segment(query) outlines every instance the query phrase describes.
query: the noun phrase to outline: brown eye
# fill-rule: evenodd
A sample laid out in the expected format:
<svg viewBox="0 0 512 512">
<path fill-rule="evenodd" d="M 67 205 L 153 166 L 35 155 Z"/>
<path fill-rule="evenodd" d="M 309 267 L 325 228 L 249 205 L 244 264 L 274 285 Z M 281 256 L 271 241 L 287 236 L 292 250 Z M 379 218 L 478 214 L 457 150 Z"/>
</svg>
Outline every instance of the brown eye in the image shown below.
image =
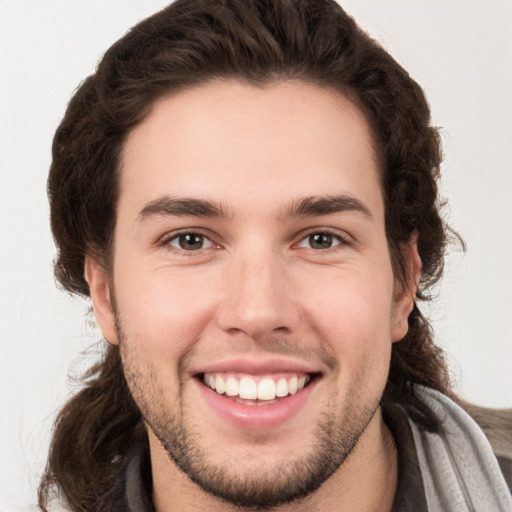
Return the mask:
<svg viewBox="0 0 512 512">
<path fill-rule="evenodd" d="M 326 250 L 339 245 L 345 243 L 342 237 L 331 234 L 327 232 L 318 232 L 310 234 L 301 240 L 298 246 L 304 248 L 312 249 L 321 251 L 322 250 Z"/>
<path fill-rule="evenodd" d="M 310 247 L 314 249 L 321 249 L 319 250 L 331 248 L 333 244 L 333 239 L 332 235 L 327 234 L 323 233 L 318 233 L 309 236 L 308 239 Z"/>
<path fill-rule="evenodd" d="M 175 248 L 187 251 L 196 251 L 202 249 L 211 247 L 213 244 L 208 238 L 203 235 L 196 233 L 184 233 L 176 236 L 169 241 L 169 245 Z"/>
</svg>

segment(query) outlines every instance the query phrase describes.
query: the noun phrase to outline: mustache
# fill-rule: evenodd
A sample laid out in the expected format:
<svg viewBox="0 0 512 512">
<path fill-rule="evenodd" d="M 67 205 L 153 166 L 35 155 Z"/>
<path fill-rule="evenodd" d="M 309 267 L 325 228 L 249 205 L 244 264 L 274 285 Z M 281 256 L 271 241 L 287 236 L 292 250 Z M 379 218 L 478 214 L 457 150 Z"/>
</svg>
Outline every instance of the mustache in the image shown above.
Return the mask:
<svg viewBox="0 0 512 512">
<path fill-rule="evenodd" d="M 255 354 L 255 355 L 268 354 L 297 357 L 306 361 L 319 361 L 330 370 L 334 371 L 339 369 L 339 362 L 325 342 L 313 346 L 302 341 L 286 337 L 270 337 L 264 340 L 240 339 L 226 344 L 226 350 L 221 352 L 223 356 L 235 356 Z M 117 304 L 113 282 L 110 282 L 110 294 L 111 306 L 114 318 L 115 329 L 120 343 L 120 348 L 123 347 L 125 338 Z M 197 347 L 199 340 L 197 340 L 188 351 L 179 358 L 178 363 L 178 369 L 181 373 L 187 368 L 198 352 Z M 212 358 L 219 355 L 219 347 L 217 346 L 212 354 Z"/>
<path fill-rule="evenodd" d="M 321 344 L 313 346 L 306 344 L 302 341 L 286 338 L 276 337 L 261 341 L 255 341 L 250 339 L 238 340 L 227 343 L 221 350 L 217 344 L 212 349 L 212 358 L 221 356 L 225 357 L 234 356 L 246 356 L 268 354 L 298 358 L 307 361 L 319 361 L 330 370 L 337 370 L 339 367 L 339 362 L 329 348 L 325 344 Z M 185 370 L 195 358 L 200 351 L 204 358 L 204 353 L 208 351 L 208 348 L 198 348 L 198 341 L 187 353 L 182 355 L 178 363 L 179 370 Z"/>
</svg>

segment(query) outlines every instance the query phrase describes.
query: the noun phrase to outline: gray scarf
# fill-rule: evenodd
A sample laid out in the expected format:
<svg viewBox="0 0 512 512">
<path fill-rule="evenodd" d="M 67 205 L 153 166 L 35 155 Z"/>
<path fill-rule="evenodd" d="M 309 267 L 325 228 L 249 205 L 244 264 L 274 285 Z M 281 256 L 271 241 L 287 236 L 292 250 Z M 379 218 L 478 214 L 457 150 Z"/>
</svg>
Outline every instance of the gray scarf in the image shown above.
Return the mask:
<svg viewBox="0 0 512 512">
<path fill-rule="evenodd" d="M 431 433 L 419 428 L 410 418 L 409 421 L 413 434 L 427 499 L 428 510 L 438 512 L 512 512 L 512 497 L 487 438 L 475 422 L 464 410 L 443 394 L 428 388 L 418 386 L 416 391 L 442 423 L 442 433 Z"/>
</svg>

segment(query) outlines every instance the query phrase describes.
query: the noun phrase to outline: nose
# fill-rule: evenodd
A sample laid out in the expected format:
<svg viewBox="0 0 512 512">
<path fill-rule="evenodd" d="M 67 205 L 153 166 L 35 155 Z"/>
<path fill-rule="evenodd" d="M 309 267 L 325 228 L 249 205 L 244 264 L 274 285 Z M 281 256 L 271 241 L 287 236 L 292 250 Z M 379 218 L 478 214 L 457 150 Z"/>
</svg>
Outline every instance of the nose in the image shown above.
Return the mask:
<svg viewBox="0 0 512 512">
<path fill-rule="evenodd" d="M 293 291 L 293 280 L 285 263 L 270 251 L 260 251 L 250 254 L 246 251 L 233 256 L 226 273 L 226 287 L 222 303 L 218 310 L 218 323 L 223 330 L 232 334 L 244 334 L 255 341 L 260 341 L 271 336 L 289 334 L 296 329 L 300 321 L 300 308 Z"/>
</svg>

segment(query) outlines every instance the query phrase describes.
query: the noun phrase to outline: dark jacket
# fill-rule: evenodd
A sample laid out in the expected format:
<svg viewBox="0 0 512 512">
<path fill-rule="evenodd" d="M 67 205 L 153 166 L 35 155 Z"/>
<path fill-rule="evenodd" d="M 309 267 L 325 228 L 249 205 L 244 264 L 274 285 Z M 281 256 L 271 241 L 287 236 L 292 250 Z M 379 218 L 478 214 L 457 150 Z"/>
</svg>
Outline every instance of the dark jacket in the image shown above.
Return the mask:
<svg viewBox="0 0 512 512">
<path fill-rule="evenodd" d="M 422 476 L 407 413 L 402 407 L 395 405 L 388 405 L 382 408 L 384 419 L 395 439 L 398 456 L 398 482 L 393 512 L 428 512 Z M 147 442 L 136 446 L 133 450 L 111 488 L 98 505 L 97 510 L 104 512 L 155 512 L 151 500 L 151 464 Z M 512 493 L 512 409 L 496 410 L 476 406 L 455 397 L 456 402 L 473 417 L 487 437 L 492 447 L 506 481 Z"/>
</svg>

